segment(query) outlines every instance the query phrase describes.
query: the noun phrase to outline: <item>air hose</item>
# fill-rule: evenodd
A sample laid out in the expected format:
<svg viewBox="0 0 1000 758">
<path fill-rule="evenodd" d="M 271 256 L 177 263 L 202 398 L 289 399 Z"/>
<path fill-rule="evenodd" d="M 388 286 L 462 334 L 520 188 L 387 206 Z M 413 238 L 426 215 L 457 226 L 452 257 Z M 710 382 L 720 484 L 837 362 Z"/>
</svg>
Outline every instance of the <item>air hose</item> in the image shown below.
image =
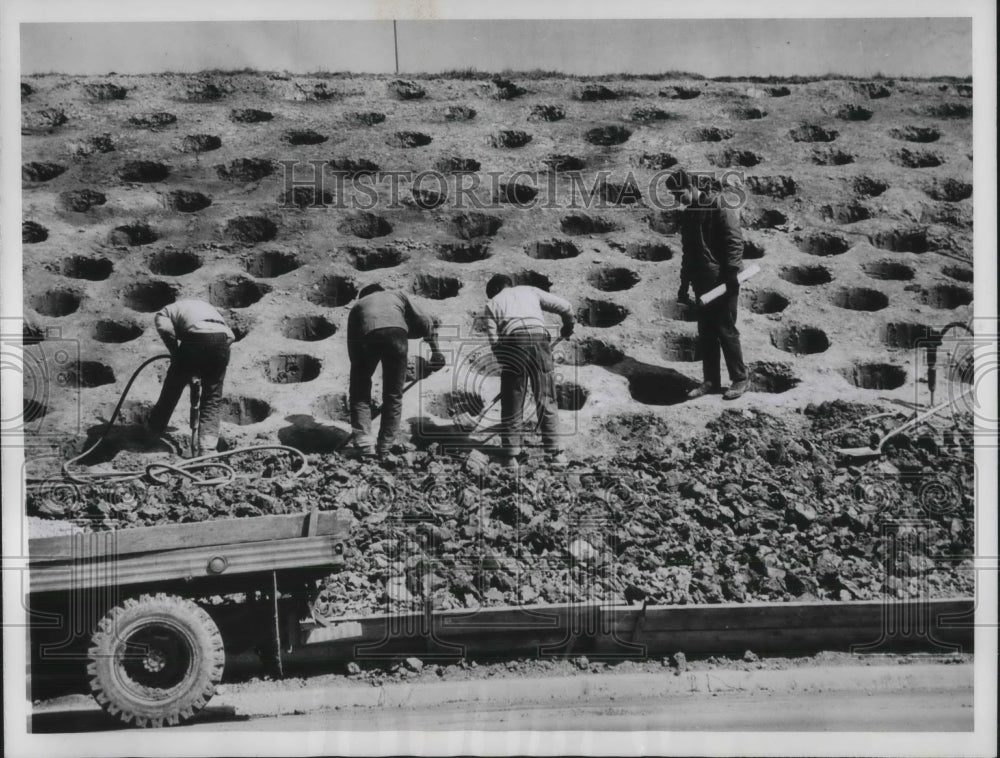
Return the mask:
<svg viewBox="0 0 1000 758">
<path fill-rule="evenodd" d="M 101 481 L 125 482 L 145 477 L 156 484 L 167 484 L 166 475 L 173 474 L 186 478 L 199 485 L 219 485 L 231 483 L 237 477 L 234 469 L 221 460 L 237 455 L 258 452 L 266 450 L 284 451 L 300 459 L 302 463 L 291 475 L 296 478 L 309 468 L 304 453 L 296 448 L 283 445 L 269 445 L 249 446 L 190 458 L 176 464 L 160 462 L 151 463 L 143 469 L 127 471 L 79 472 L 71 470 L 72 466 L 92 453 L 105 441 L 120 413 L 122 407 L 134 382 L 145 368 L 156 361 L 171 359 L 170 354 L 160 354 L 146 360 L 134 372 L 127 383 L 109 420 L 97 440 L 83 452 L 63 463 L 62 474 L 68 481 L 78 484 L 90 484 Z M 195 473 L 213 469 L 215 476 L 204 478 Z"/>
</svg>

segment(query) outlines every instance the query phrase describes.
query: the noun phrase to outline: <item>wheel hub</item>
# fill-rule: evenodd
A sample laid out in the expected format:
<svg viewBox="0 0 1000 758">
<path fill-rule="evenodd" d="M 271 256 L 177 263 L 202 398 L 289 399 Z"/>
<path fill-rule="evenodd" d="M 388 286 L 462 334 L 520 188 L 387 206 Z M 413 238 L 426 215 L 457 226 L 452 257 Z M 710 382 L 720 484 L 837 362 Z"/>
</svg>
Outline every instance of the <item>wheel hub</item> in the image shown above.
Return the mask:
<svg viewBox="0 0 1000 758">
<path fill-rule="evenodd" d="M 143 661 L 143 665 L 146 671 L 154 673 L 162 671 L 167 666 L 167 659 L 165 653 L 159 649 L 149 649 Z"/>
</svg>

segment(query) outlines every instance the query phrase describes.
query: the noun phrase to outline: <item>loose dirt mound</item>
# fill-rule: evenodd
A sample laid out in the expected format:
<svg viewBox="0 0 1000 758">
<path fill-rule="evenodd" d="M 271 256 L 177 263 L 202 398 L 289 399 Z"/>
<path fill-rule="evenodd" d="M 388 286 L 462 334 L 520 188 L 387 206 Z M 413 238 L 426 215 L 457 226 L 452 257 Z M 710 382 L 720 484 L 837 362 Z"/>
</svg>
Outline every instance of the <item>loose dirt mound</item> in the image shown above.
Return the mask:
<svg viewBox="0 0 1000 758">
<path fill-rule="evenodd" d="M 534 242 L 526 246 L 525 250 L 528 256 L 535 259 L 554 260 L 559 260 L 577 257 L 580 253 L 579 248 L 573 243 L 567 240 L 552 239 Z"/>
<path fill-rule="evenodd" d="M 421 132 L 411 131 L 399 131 L 389 135 L 386 139 L 386 144 L 393 147 L 402 148 L 413 148 L 425 146 L 429 144 L 433 141 L 431 136 Z"/>
<path fill-rule="evenodd" d="M 360 211 L 352 214 L 342 221 L 337 228 L 341 233 L 364 239 L 368 239 L 386 236 L 392 232 L 392 225 L 382 216 L 364 211 Z"/>
<path fill-rule="evenodd" d="M 102 320 L 95 322 L 90 331 L 91 338 L 99 342 L 111 344 L 119 344 L 131 341 L 141 336 L 145 329 L 136 322 L 125 319 L 117 320 Z"/>
<path fill-rule="evenodd" d="M 467 213 L 454 216 L 448 221 L 449 232 L 459 238 L 468 241 L 483 237 L 491 237 L 497 234 L 502 225 L 502 220 L 497 217 L 479 213 Z"/>
<path fill-rule="evenodd" d="M 121 294 L 121 299 L 127 307 L 135 311 L 147 313 L 157 311 L 176 300 L 177 291 L 174 286 L 159 280 L 145 280 L 130 284 L 124 288 Z"/>
<path fill-rule="evenodd" d="M 907 126 L 900 128 L 894 128 L 889 131 L 890 136 L 898 140 L 921 143 L 925 143 L 936 142 L 941 136 L 939 131 L 935 129 L 926 127 Z"/>
<path fill-rule="evenodd" d="M 106 204 L 106 197 L 103 193 L 89 189 L 81 189 L 79 190 L 72 190 L 60 193 L 59 198 L 59 202 L 62 208 L 68 211 L 81 213 L 89 211 L 93 207 Z"/>
<path fill-rule="evenodd" d="M 188 135 L 183 138 L 181 144 L 181 151 L 189 153 L 200 153 L 214 151 L 222 147 L 222 141 L 220 137 L 216 135 L 202 134 Z"/>
<path fill-rule="evenodd" d="M 63 259 L 60 268 L 62 275 L 71 278 L 93 281 L 102 281 L 110 277 L 114 269 L 114 265 L 111 260 L 101 257 L 90 257 L 77 255 Z"/>
<path fill-rule="evenodd" d="M 274 167 L 270 160 L 259 158 L 239 158 L 231 161 L 227 164 L 221 164 L 214 167 L 220 179 L 232 182 L 248 183 L 258 181 L 274 173 Z"/>
<path fill-rule="evenodd" d="M 871 119 L 873 111 L 862 106 L 853 104 L 847 104 L 842 106 L 837 110 L 836 115 L 840 119 L 848 121 L 867 121 Z"/>
<path fill-rule="evenodd" d="M 345 121 L 349 124 L 357 126 L 374 126 L 385 122 L 386 116 L 384 113 L 372 111 L 365 111 L 363 112 L 348 112 L 344 114 Z"/>
<path fill-rule="evenodd" d="M 837 130 L 829 129 L 813 124 L 801 124 L 789 131 L 789 135 L 794 142 L 830 142 L 836 139 L 839 134 Z"/>
<path fill-rule="evenodd" d="M 273 114 L 267 111 L 250 108 L 244 109 L 234 109 L 230 111 L 229 117 L 231 121 L 238 123 L 246 123 L 250 124 L 267 122 L 273 120 Z"/>
<path fill-rule="evenodd" d="M 242 261 L 244 269 L 251 275 L 258 278 L 275 278 L 291 272 L 299 268 L 300 262 L 294 254 L 277 251 L 260 251 L 247 256 Z"/>
<path fill-rule="evenodd" d="M 531 107 L 527 117 L 528 122 L 551 122 L 560 121 L 565 118 L 565 111 L 562 107 L 555 105 L 538 104 Z"/>
<path fill-rule="evenodd" d="M 130 117 L 128 121 L 131 125 L 139 128 L 158 129 L 175 124 L 177 119 L 174 114 L 167 112 L 148 112 L 136 114 Z"/>
<path fill-rule="evenodd" d="M 48 230 L 43 226 L 33 221 L 24 221 L 22 224 L 22 244 L 35 244 L 45 241 L 48 237 Z"/>
<path fill-rule="evenodd" d="M 492 147 L 497 148 L 519 148 L 525 146 L 532 140 L 532 136 L 525 131 L 517 130 L 501 130 L 490 134 L 487 138 L 487 144 Z"/>
<path fill-rule="evenodd" d="M 199 192 L 187 190 L 173 190 L 165 195 L 165 203 L 169 209 L 184 213 L 194 213 L 209 207 L 212 203 L 212 199 L 208 196 Z"/>
<path fill-rule="evenodd" d="M 631 312 L 625 307 L 608 301 L 585 298 L 582 306 L 577 313 L 577 318 L 581 325 L 600 328 L 606 328 L 614 326 L 625 320 Z"/>
<path fill-rule="evenodd" d="M 312 285 L 307 299 L 314 304 L 329 307 L 339 307 L 347 304 L 355 298 L 358 292 L 357 286 L 353 280 L 337 275 L 325 275 Z"/>
<path fill-rule="evenodd" d="M 387 91 L 390 97 L 401 101 L 423 99 L 426 95 L 426 90 L 415 82 L 404 80 L 393 80 L 387 84 Z"/>
<path fill-rule="evenodd" d="M 629 129 L 616 125 L 610 125 L 589 129 L 585 134 L 585 139 L 588 143 L 599 146 L 613 146 L 622 144 L 630 138 L 632 133 Z"/>
<path fill-rule="evenodd" d="M 231 219 L 226 222 L 223 233 L 226 238 L 238 244 L 251 245 L 272 240 L 277 235 L 277 225 L 268 218 L 261 216 L 242 216 Z"/>
<path fill-rule="evenodd" d="M 83 296 L 78 291 L 62 288 L 57 288 L 44 291 L 28 298 L 27 302 L 30 308 L 42 315 L 53 317 L 63 317 L 76 312 L 80 305 Z"/>
<path fill-rule="evenodd" d="M 21 175 L 22 181 L 27 183 L 46 182 L 58 177 L 66 171 L 66 167 L 60 164 L 45 162 L 30 162 L 22 165 Z"/>
<path fill-rule="evenodd" d="M 335 334 L 337 329 L 334 323 L 321 316 L 299 316 L 297 317 L 289 317 L 283 320 L 281 326 L 281 334 L 287 338 L 302 341 L 319 341 L 327 338 Z"/>
<path fill-rule="evenodd" d="M 185 251 L 164 250 L 156 252 L 149 257 L 147 266 L 152 274 L 167 276 L 181 276 L 189 274 L 199 269 L 203 264 L 201 257 L 193 252 Z"/>
<path fill-rule="evenodd" d="M 138 222 L 115 227 L 111 232 L 108 239 L 110 244 L 118 247 L 139 246 L 153 243 L 159 238 L 158 234 L 148 225 L 144 223 Z"/>
<path fill-rule="evenodd" d="M 746 186 L 753 194 L 771 197 L 777 199 L 783 199 L 796 194 L 796 182 L 792 177 L 783 175 L 777 176 L 751 176 L 746 178 Z"/>
<path fill-rule="evenodd" d="M 143 183 L 164 181 L 170 173 L 170 167 L 165 164 L 155 161 L 141 160 L 128 162 L 118 169 L 118 176 L 123 182 L 134 183 Z"/>
<path fill-rule="evenodd" d="M 793 324 L 774 329 L 770 335 L 770 340 L 773 346 L 780 350 L 798 355 L 807 355 L 825 352 L 831 344 L 825 332 L 818 328 Z"/>
</svg>

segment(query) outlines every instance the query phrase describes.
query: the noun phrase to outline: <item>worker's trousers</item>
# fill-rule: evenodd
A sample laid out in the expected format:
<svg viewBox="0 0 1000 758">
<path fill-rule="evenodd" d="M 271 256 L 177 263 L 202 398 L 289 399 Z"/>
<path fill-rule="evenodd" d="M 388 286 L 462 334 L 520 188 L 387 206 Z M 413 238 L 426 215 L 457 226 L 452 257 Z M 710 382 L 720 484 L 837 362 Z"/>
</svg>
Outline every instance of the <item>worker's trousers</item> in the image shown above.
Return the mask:
<svg viewBox="0 0 1000 758">
<path fill-rule="evenodd" d="M 728 292 L 710 303 L 699 308 L 698 323 L 698 336 L 703 365 L 703 380 L 717 387 L 721 385 L 720 351 L 725 361 L 731 383 L 747 380 L 747 371 L 743 357 L 739 331 L 736 325 L 739 290 L 733 292 Z"/>
<path fill-rule="evenodd" d="M 553 374 L 553 361 L 548 332 L 543 329 L 520 329 L 500 338 L 494 351 L 501 368 L 501 443 L 507 455 L 517 455 L 521 452 L 523 413 L 526 389 L 529 384 L 535 399 L 536 414 L 540 424 L 543 446 L 548 452 L 558 452 L 560 448 L 556 396 Z"/>
<path fill-rule="evenodd" d="M 373 443 L 371 432 L 372 413 L 371 404 L 372 377 L 377 367 L 381 362 L 383 392 L 378 443 L 378 452 L 386 452 L 398 433 L 402 412 L 402 399 L 407 367 L 408 339 L 406 329 L 392 327 L 375 330 L 348 345 L 351 364 L 349 394 L 350 413 L 355 446 L 361 449 L 370 448 Z"/>
<path fill-rule="evenodd" d="M 158 400 L 149 417 L 148 426 L 152 433 L 161 434 L 165 431 L 184 389 L 195 378 L 200 379 L 202 387 L 199 411 L 199 435 L 201 439 L 212 440 L 218 437 L 221 418 L 223 387 L 230 356 L 230 341 L 228 335 L 220 333 L 189 334 L 178 346 L 173 355 Z"/>
</svg>

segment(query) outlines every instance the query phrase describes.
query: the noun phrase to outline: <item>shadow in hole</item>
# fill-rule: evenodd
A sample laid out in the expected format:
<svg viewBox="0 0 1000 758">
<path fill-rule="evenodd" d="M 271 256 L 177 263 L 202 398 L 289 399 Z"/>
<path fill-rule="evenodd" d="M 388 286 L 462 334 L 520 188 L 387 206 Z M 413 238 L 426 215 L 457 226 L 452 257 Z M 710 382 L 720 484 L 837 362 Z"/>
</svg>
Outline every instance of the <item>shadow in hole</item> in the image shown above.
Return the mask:
<svg viewBox="0 0 1000 758">
<path fill-rule="evenodd" d="M 638 361 L 630 357 L 606 367 L 608 371 L 624 377 L 628 380 L 629 393 L 633 399 L 640 403 L 650 405 L 672 405 L 685 401 L 690 390 L 699 386 L 700 382 L 684 375 L 672 369 Z"/>
<path fill-rule="evenodd" d="M 39 734 L 110 731 L 122 731 L 128 729 L 138 729 L 138 727 L 123 724 L 101 710 L 96 708 L 85 710 L 48 711 L 29 716 L 28 732 Z M 232 706 L 206 707 L 206 708 L 185 724 L 204 724 L 248 721 L 250 717 L 237 714 Z"/>
<path fill-rule="evenodd" d="M 151 436 L 144 426 L 137 424 L 116 424 L 96 449 L 80 461 L 81 465 L 91 466 L 112 461 L 120 452 L 149 453 L 168 453 L 180 455 L 181 451 L 164 438 Z M 106 428 L 106 421 L 86 429 L 86 438 L 80 450 L 87 450 L 99 440 Z M 170 430 L 177 431 L 176 427 L 169 427 Z"/>
<path fill-rule="evenodd" d="M 307 454 L 318 453 L 334 453 L 351 435 L 351 431 L 348 425 L 336 423 L 319 423 L 312 415 L 298 414 L 285 417 L 290 425 L 278 430 L 278 438 L 281 444 L 294 447 Z"/>
</svg>

